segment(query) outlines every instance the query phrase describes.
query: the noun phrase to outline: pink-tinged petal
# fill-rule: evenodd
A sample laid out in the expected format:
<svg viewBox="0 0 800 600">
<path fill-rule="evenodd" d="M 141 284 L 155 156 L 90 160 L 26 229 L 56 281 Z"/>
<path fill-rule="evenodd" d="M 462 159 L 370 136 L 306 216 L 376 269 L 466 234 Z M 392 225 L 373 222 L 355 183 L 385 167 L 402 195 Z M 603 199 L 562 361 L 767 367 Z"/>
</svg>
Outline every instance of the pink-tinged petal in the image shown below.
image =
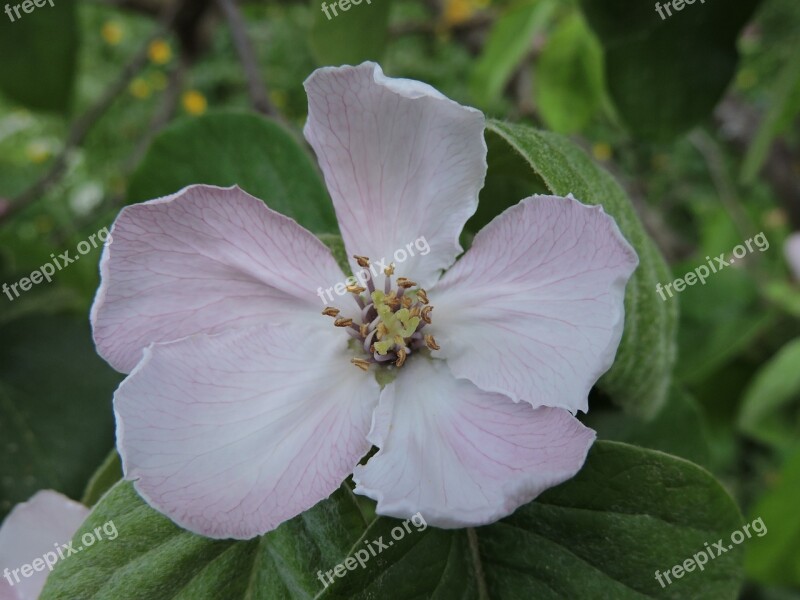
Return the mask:
<svg viewBox="0 0 800 600">
<path fill-rule="evenodd" d="M 624 321 L 624 297 L 626 283 L 639 262 L 636 253 L 621 234 L 614 220 L 599 207 L 586 206 L 571 197 L 534 196 L 505 211 L 477 234 L 472 247 L 445 276 L 429 297 L 434 306 L 432 330 L 441 349 L 436 355 L 446 359 L 455 376 L 467 378 L 483 390 L 503 393 L 515 401 L 526 400 L 535 407 L 547 406 L 586 411 L 589 391 L 596 381 L 612 364 L 621 338 Z"/>
<path fill-rule="evenodd" d="M 800 281 L 800 233 L 795 233 L 790 235 L 785 244 L 785 256 L 794 277 L 798 281 Z"/>
<path fill-rule="evenodd" d="M 442 360 L 410 359 L 401 370 L 396 381 L 384 388 L 368 439 L 381 450 L 364 465 L 355 469 L 356 492 L 376 499 L 378 514 L 403 518 L 420 512 L 428 524 L 443 528 L 478 526 L 503 518 L 547 489 L 572 477 L 581 467 L 596 436 L 567 411 L 545 407 L 536 409 L 525 403 L 516 404 L 503 395 L 483 391 L 468 381 L 455 379 Z"/>
<path fill-rule="evenodd" d="M 458 239 L 465 223 L 475 211 L 486 170 L 486 146 L 483 135 L 484 118 L 481 112 L 455 103 L 428 85 L 414 80 L 387 78 L 377 64 L 368 62 L 356 67 L 320 68 L 305 81 L 309 102 L 309 114 L 304 133 L 317 155 L 336 209 L 341 231 L 349 253 L 367 256 L 374 262 L 397 262 L 397 274 L 410 278 L 424 286 L 431 286 L 461 251 Z"/>
<path fill-rule="evenodd" d="M 47 554 L 47 560 L 54 565 L 61 560 L 56 549 L 70 541 L 90 512 L 88 508 L 54 491 L 44 490 L 38 492 L 29 500 L 14 507 L 0 527 L 0 600 L 37 600 L 51 570 L 46 566 L 41 570 L 34 570 L 28 578 L 19 570 L 25 565 L 31 565 L 35 559 L 42 559 Z M 10 574 L 2 578 L 7 568 Z"/>
<path fill-rule="evenodd" d="M 299 326 L 266 326 L 211 336 L 199 335 L 171 343 L 153 345 L 144 351 L 144 358 L 115 394 L 114 402 L 117 419 L 117 441 L 127 479 L 135 480 L 136 489 L 149 504 L 187 529 L 209 537 L 247 539 L 266 532 L 306 510 L 335 491 L 370 447 L 366 437 L 380 390 L 373 376 L 349 364 L 348 337 L 342 330 L 323 330 Z"/>
<path fill-rule="evenodd" d="M 111 229 L 112 241 L 106 245 L 100 264 L 102 281 L 90 315 L 98 351 L 114 368 L 127 373 L 140 361 L 143 349 L 153 342 L 173 341 L 197 333 L 213 334 L 230 329 L 277 322 L 325 323 L 320 313 L 327 303 L 318 294 L 318 289 L 345 279 L 330 251 L 314 236 L 291 219 L 271 210 L 261 201 L 239 189 L 196 185 L 164 198 L 124 208 Z M 351 297 L 334 296 L 341 305 L 348 301 L 357 309 Z"/>
</svg>

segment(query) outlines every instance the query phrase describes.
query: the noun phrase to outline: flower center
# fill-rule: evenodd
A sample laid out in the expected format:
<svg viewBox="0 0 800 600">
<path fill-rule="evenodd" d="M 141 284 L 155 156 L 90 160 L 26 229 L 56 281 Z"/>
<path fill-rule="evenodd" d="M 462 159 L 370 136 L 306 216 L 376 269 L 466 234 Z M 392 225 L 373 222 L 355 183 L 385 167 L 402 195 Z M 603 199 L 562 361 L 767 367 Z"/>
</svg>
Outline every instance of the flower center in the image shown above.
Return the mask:
<svg viewBox="0 0 800 600">
<path fill-rule="evenodd" d="M 353 295 L 360 308 L 360 316 L 356 319 L 339 317 L 339 310 L 328 306 L 322 313 L 335 318 L 334 325 L 345 329 L 355 340 L 366 356 L 350 359 L 353 364 L 365 371 L 373 364 L 403 366 L 408 356 L 425 348 L 432 350 L 440 349 L 432 335 L 423 333 L 424 327 L 431 323 L 431 313 L 434 307 L 429 304 L 427 293 L 414 282 L 404 277 L 397 277 L 396 284 L 391 280 L 394 273 L 394 263 L 384 269 L 385 279 L 383 291 L 376 288 L 367 268 L 364 272 L 368 273 L 367 288 L 356 285 L 347 286 L 347 290 Z M 354 256 L 359 265 L 365 268 L 369 266 L 369 259 L 361 256 Z"/>
</svg>

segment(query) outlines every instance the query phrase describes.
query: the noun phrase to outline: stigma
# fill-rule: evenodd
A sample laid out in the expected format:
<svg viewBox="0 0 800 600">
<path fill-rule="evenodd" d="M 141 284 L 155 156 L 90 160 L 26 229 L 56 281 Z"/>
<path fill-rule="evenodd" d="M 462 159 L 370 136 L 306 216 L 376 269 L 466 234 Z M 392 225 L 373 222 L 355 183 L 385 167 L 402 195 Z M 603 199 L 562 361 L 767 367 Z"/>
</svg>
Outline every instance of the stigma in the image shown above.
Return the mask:
<svg viewBox="0 0 800 600">
<path fill-rule="evenodd" d="M 385 279 L 383 289 L 377 289 L 371 276 L 365 287 L 354 285 L 347 286 L 347 290 L 353 295 L 360 309 L 358 317 L 340 317 L 340 310 L 328 306 L 321 314 L 334 318 L 334 326 L 342 328 L 355 340 L 363 355 L 354 358 L 350 361 L 357 367 L 367 372 L 373 364 L 402 367 L 411 355 L 424 349 L 435 351 L 440 349 L 433 336 L 422 330 L 432 322 L 431 315 L 434 307 L 430 305 L 426 291 L 409 278 L 399 277 L 393 282 L 394 263 L 384 269 Z M 370 262 L 367 257 L 353 256 L 359 264 Z"/>
</svg>

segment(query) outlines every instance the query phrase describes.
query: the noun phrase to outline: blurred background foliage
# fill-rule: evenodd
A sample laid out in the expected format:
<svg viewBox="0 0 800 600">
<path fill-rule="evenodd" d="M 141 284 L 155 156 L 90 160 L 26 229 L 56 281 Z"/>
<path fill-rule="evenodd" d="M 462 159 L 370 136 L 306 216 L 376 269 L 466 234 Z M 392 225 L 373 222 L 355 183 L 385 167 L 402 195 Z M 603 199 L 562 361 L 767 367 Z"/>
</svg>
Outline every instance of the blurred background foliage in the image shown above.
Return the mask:
<svg viewBox="0 0 800 600">
<path fill-rule="evenodd" d="M 307 108 L 302 82 L 316 67 L 378 59 L 387 74 L 423 80 L 459 102 L 478 107 L 491 116 L 566 134 L 623 185 L 646 229 L 678 277 L 763 231 L 771 247 L 666 301 L 680 307 L 677 360 L 668 399 L 651 420 L 620 410 L 602 391 L 595 392 L 586 421 L 605 438 L 662 450 L 708 467 L 737 500 L 746 520 L 762 517 L 771 533 L 745 542 L 747 580 L 743 598 L 800 599 L 800 282 L 793 280 L 782 248 L 789 233 L 800 230 L 800 4 L 793 0 L 694 3 L 662 22 L 648 2 L 609 0 L 372 0 L 328 21 L 316 0 L 241 3 L 244 30 L 255 54 L 256 76 L 246 70 L 225 2 L 111 1 L 56 1 L 56 8 L 42 8 L 13 24 L 0 17 L 0 280 L 11 284 L 111 222 L 123 205 L 172 192 L 191 182 L 240 185 L 319 234 L 337 231 L 329 200 L 300 134 Z M 80 499 L 86 481 L 114 444 L 110 396 L 120 377 L 93 353 L 87 315 L 98 281 L 99 250 L 12 302 L 0 295 L 0 517 L 39 488 L 50 487 Z M 510 202 L 543 189 L 499 154 L 490 154 L 489 178 L 467 238 Z M 256 112 L 272 116 L 280 125 L 264 121 Z M 652 304 L 663 302 L 652 290 Z"/>
</svg>

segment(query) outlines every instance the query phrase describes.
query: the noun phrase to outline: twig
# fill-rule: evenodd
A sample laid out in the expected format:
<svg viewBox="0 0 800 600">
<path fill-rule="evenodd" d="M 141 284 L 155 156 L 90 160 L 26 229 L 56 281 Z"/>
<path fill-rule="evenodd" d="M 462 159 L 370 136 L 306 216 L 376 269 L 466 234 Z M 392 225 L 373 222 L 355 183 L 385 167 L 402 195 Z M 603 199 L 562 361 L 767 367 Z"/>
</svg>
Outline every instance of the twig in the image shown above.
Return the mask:
<svg viewBox="0 0 800 600">
<path fill-rule="evenodd" d="M 176 1 L 169 9 L 161 20 L 156 32 L 148 38 L 140 51 L 124 66 L 121 74 L 104 92 L 98 101 L 91 106 L 84 114 L 75 121 L 70 130 L 62 150 L 44 176 L 10 202 L 5 211 L 0 214 L 0 222 L 6 220 L 35 201 L 51 189 L 65 173 L 70 152 L 83 143 L 88 134 L 110 107 L 118 96 L 126 89 L 137 74 L 147 65 L 149 44 L 155 39 L 164 35 L 170 28 L 178 13 L 181 3 Z"/>
<path fill-rule="evenodd" d="M 246 31 L 246 25 L 240 10 L 233 0 L 217 0 L 217 4 L 224 14 L 229 24 L 235 47 L 244 70 L 248 85 L 248 90 L 252 105 L 256 111 L 281 121 L 281 116 L 269 99 L 266 86 L 260 74 L 254 49 Z"/>
</svg>

